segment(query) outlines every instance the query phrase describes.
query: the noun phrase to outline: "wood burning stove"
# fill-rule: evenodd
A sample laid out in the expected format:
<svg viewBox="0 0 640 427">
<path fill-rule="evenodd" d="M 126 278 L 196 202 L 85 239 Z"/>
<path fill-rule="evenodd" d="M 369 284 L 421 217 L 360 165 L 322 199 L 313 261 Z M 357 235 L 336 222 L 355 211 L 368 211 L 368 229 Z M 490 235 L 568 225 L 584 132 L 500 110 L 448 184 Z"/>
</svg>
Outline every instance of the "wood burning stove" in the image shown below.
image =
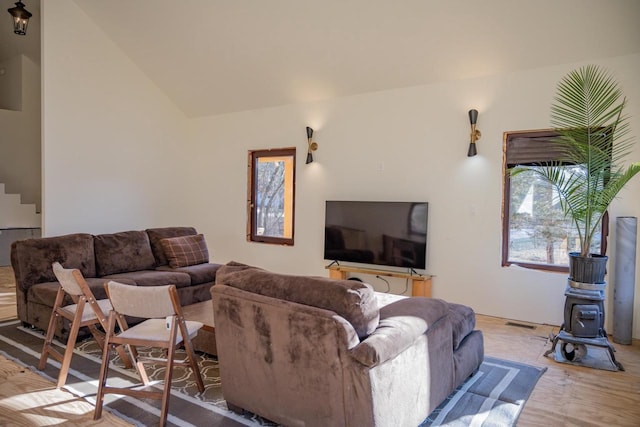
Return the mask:
<svg viewBox="0 0 640 427">
<path fill-rule="evenodd" d="M 608 350 L 612 361 L 620 371 L 625 369 L 616 361 L 614 353 L 615 350 L 608 340 L 607 334 L 604 328 L 605 313 L 604 306 L 606 282 L 593 284 L 576 282 L 569 279 L 565 293 L 564 322 L 558 335 L 552 336 L 552 348 L 545 353 L 546 356 L 555 352 L 556 345 L 560 343 L 560 350 L 563 357 L 567 360 L 573 362 L 578 362 L 587 354 L 588 346 L 604 347 Z"/>
<path fill-rule="evenodd" d="M 600 290 L 591 290 L 574 287 L 569 284 L 565 292 L 564 323 L 564 330 L 575 337 L 592 338 L 607 336 L 604 330 L 604 289 Z"/>
</svg>

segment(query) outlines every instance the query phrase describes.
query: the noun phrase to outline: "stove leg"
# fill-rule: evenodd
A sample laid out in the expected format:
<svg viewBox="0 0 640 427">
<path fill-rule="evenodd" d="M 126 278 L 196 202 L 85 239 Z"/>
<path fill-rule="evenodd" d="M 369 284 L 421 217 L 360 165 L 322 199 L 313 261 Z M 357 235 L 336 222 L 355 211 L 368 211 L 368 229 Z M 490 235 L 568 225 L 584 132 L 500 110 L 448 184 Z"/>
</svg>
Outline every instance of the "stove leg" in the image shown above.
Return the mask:
<svg viewBox="0 0 640 427">
<path fill-rule="evenodd" d="M 615 349 L 610 343 L 607 348 L 608 348 L 609 353 L 613 363 L 617 366 L 620 371 L 625 371 L 625 370 L 621 363 L 617 361 L 614 354 L 615 350 Z"/>
<path fill-rule="evenodd" d="M 554 354 L 556 345 L 557 345 L 559 335 L 555 335 L 551 334 L 550 333 L 549 338 L 552 342 L 552 346 L 551 349 L 547 350 L 544 354 L 545 357 L 551 354 Z"/>
</svg>

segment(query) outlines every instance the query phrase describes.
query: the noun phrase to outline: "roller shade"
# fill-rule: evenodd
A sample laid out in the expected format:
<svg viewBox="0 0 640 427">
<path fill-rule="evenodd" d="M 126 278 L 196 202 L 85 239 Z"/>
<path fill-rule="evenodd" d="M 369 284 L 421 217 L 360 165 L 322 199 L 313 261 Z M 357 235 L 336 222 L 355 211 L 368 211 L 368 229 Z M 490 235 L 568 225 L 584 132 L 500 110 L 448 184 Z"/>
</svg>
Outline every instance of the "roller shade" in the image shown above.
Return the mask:
<svg viewBox="0 0 640 427">
<path fill-rule="evenodd" d="M 536 131 L 527 133 L 508 133 L 506 136 L 505 153 L 506 159 L 506 166 L 509 168 L 519 165 L 543 165 L 553 161 L 557 161 L 562 158 L 566 148 L 561 144 L 554 141 L 558 134 L 553 131 Z"/>
</svg>

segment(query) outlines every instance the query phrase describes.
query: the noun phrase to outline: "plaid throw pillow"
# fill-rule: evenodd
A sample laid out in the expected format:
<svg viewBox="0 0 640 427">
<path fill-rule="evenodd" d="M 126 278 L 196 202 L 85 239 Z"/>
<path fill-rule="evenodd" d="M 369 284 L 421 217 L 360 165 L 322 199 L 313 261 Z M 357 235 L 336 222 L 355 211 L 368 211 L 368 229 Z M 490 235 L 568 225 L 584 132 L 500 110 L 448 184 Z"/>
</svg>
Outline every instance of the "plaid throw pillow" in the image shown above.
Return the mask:
<svg viewBox="0 0 640 427">
<path fill-rule="evenodd" d="M 175 268 L 190 266 L 209 262 L 209 256 L 207 247 L 203 234 L 183 236 L 162 239 L 160 242 L 170 267 Z"/>
</svg>

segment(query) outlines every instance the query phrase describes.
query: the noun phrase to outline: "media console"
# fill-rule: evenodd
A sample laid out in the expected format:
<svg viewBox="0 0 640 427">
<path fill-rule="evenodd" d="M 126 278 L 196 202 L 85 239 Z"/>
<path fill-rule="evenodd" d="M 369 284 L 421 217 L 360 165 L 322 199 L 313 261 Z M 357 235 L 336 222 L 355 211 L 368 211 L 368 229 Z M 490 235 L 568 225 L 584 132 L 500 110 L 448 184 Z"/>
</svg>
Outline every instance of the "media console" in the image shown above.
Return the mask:
<svg viewBox="0 0 640 427">
<path fill-rule="evenodd" d="M 357 267 L 334 265 L 330 265 L 325 267 L 325 268 L 329 270 L 329 277 L 331 278 L 344 280 L 349 278 L 349 273 L 358 273 L 382 276 L 408 279 L 412 281 L 412 296 L 416 296 L 431 297 L 432 289 L 432 275 L 420 275 L 382 270 Z"/>
</svg>

